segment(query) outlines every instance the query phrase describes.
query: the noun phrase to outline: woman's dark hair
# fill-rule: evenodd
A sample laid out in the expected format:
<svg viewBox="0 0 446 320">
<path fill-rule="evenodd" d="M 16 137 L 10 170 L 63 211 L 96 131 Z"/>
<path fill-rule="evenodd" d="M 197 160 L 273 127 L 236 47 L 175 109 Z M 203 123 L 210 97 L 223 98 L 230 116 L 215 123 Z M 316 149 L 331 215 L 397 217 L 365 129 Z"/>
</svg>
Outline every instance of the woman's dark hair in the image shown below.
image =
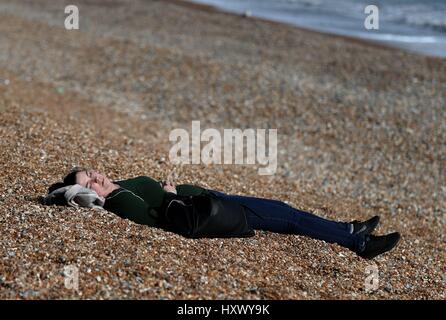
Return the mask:
<svg viewBox="0 0 446 320">
<path fill-rule="evenodd" d="M 48 193 L 50 193 L 55 190 L 65 186 L 72 185 L 76 184 L 76 174 L 81 171 L 85 171 L 87 169 L 80 167 L 74 167 L 65 177 L 62 182 L 58 182 L 51 185 L 48 189 Z"/>
</svg>

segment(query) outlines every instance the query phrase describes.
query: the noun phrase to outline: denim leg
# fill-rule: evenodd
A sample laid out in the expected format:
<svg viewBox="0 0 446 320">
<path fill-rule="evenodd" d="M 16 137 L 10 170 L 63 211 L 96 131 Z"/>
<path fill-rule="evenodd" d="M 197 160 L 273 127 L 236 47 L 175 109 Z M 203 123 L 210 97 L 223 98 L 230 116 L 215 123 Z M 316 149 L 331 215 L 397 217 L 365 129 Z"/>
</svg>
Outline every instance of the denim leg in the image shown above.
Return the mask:
<svg viewBox="0 0 446 320">
<path fill-rule="evenodd" d="M 254 197 L 231 195 L 216 191 L 211 191 L 216 195 L 225 199 L 236 202 L 244 206 L 248 210 L 245 210 L 248 222 L 253 229 L 269 231 L 279 233 L 302 235 L 332 243 L 336 243 L 340 245 L 355 251 L 359 249 L 363 241 L 362 236 L 350 234 L 350 223 L 332 221 L 307 212 L 296 209 L 281 201 Z"/>
</svg>

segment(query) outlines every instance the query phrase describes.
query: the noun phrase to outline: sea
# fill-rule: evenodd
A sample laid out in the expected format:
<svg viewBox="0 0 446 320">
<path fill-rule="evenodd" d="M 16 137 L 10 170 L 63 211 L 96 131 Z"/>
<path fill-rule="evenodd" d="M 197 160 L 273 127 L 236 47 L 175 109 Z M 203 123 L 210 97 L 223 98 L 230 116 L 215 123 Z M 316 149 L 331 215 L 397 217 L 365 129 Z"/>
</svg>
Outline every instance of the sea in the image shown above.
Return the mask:
<svg viewBox="0 0 446 320">
<path fill-rule="evenodd" d="M 333 34 L 349 36 L 403 49 L 425 55 L 446 58 L 446 0 L 311 0 L 192 0 L 192 2 L 210 5 L 222 10 L 246 16 L 259 17 L 293 25 L 303 28 Z M 377 29 L 366 28 L 365 20 L 372 12 L 364 10 L 371 5 L 376 5 L 378 18 L 372 21 Z"/>
</svg>

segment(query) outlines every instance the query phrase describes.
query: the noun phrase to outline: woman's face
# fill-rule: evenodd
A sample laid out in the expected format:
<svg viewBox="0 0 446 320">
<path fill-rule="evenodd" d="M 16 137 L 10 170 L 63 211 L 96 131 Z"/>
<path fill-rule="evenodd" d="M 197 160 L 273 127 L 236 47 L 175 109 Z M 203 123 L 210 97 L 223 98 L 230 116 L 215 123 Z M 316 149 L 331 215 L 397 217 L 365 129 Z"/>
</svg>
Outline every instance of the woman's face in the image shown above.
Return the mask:
<svg viewBox="0 0 446 320">
<path fill-rule="evenodd" d="M 114 190 L 114 185 L 108 178 L 101 174 L 93 170 L 84 170 L 86 171 L 81 171 L 76 174 L 76 183 L 81 185 L 84 187 L 94 190 L 99 196 L 106 197 L 110 192 Z"/>
</svg>

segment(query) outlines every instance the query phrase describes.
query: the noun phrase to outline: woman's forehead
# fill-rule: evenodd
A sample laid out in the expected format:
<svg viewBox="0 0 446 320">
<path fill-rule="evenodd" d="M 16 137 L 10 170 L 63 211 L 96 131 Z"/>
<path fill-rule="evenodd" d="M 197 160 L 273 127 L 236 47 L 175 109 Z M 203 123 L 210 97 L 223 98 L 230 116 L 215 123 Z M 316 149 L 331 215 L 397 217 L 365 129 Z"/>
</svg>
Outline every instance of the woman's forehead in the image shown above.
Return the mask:
<svg viewBox="0 0 446 320">
<path fill-rule="evenodd" d="M 85 171 L 81 171 L 76 174 L 76 179 L 77 183 L 83 186 L 85 186 L 88 179 L 87 174 L 88 173 L 84 170 Z"/>
</svg>

